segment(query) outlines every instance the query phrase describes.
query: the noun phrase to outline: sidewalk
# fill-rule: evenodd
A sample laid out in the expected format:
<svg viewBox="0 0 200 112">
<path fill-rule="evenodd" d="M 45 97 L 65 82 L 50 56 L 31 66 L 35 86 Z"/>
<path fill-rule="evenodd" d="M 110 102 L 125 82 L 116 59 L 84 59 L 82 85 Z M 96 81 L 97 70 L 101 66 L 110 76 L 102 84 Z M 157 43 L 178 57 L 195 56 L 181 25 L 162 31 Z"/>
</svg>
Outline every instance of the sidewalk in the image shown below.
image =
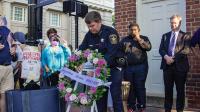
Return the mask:
<svg viewBox="0 0 200 112">
<path fill-rule="evenodd" d="M 164 98 L 160 97 L 157 97 L 147 96 L 147 108 L 146 112 L 164 112 L 164 106 L 163 108 L 164 104 Z M 200 112 L 200 109 L 196 110 L 197 109 L 191 109 L 187 108 L 187 107 L 186 105 L 184 112 Z M 176 100 L 174 99 L 173 105 L 173 109 L 172 112 L 176 112 L 175 107 Z"/>
<path fill-rule="evenodd" d="M 146 112 L 164 112 L 164 109 L 160 107 L 149 107 L 151 106 L 147 107 Z M 185 109 L 184 112 L 200 112 L 200 110 L 189 109 Z M 176 112 L 176 110 L 172 110 L 172 112 Z"/>
<path fill-rule="evenodd" d="M 153 107 L 153 106 L 147 106 L 147 108 L 146 108 L 146 112 L 166 112 L 164 110 L 162 107 Z M 82 109 L 80 109 L 80 107 L 73 107 L 71 108 L 71 112 L 80 112 L 80 110 L 82 110 Z M 185 109 L 185 111 L 184 112 L 200 112 L 200 110 L 193 110 L 193 109 Z M 90 112 L 90 109 L 87 109 L 87 111 L 84 112 Z M 127 109 L 126 108 L 124 108 L 125 109 L 125 112 L 127 112 Z M 172 112 L 176 112 L 176 110 L 172 110 Z M 110 111 L 107 111 L 107 112 L 110 112 Z M 113 112 L 111 111 L 111 112 Z M 124 106 L 125 107 L 125 106 Z"/>
<path fill-rule="evenodd" d="M 146 112 L 165 112 L 163 106 L 164 105 L 163 102 L 164 101 L 158 100 L 160 98 L 156 99 L 158 98 L 153 98 L 153 100 L 149 98 L 147 98 L 147 103 Z M 183 111 L 186 112 L 200 112 L 200 109 L 196 110 L 197 109 L 187 109 L 187 108 Z M 125 112 L 127 112 L 126 105 L 125 101 L 124 103 L 123 101 L 124 105 Z M 172 112 L 176 112 L 175 108 L 174 110 L 173 108 Z"/>
</svg>

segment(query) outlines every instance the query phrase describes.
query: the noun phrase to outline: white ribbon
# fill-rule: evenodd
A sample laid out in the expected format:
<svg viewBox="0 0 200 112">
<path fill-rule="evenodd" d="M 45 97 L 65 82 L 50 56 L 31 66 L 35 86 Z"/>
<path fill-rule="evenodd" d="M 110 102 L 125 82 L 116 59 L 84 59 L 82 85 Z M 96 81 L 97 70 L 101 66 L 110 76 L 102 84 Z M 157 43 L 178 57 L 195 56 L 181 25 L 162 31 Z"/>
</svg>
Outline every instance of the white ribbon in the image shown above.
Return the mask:
<svg viewBox="0 0 200 112">
<path fill-rule="evenodd" d="M 106 83 L 103 81 L 94 77 L 92 77 L 78 73 L 71 70 L 67 68 L 63 68 L 60 72 L 60 74 L 68 77 L 71 78 L 71 79 L 83 84 L 84 84 L 88 86 L 95 87 L 101 86 L 105 86 L 109 87 L 111 84 L 111 82 L 106 82 Z"/>
<path fill-rule="evenodd" d="M 91 107 L 91 112 L 98 112 L 96 101 L 93 101 L 93 103 Z"/>
</svg>

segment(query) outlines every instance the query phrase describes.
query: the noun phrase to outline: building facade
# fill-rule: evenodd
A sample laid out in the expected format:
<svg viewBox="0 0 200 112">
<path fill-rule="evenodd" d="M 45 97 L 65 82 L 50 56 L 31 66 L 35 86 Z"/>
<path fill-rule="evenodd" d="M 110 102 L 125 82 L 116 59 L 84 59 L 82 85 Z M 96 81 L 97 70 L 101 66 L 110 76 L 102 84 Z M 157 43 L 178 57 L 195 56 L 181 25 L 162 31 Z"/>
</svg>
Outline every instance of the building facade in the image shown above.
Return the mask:
<svg viewBox="0 0 200 112">
<path fill-rule="evenodd" d="M 116 28 L 119 33 L 120 37 L 127 35 L 128 31 L 128 27 L 127 27 L 130 22 L 136 22 L 140 25 L 142 34 L 148 36 L 152 44 L 152 50 L 148 53 L 149 71 L 146 84 L 147 96 L 155 96 L 164 97 L 164 91 L 162 71 L 160 69 L 160 64 L 161 58 L 158 52 L 159 46 L 161 39 L 162 34 L 170 30 L 170 26 L 169 19 L 173 14 L 178 14 L 182 16 L 182 24 L 181 29 L 186 32 L 190 32 L 191 36 L 200 26 L 200 0 L 115 0 L 115 22 Z M 189 56 L 190 66 L 190 71 L 188 75 L 186 86 L 186 101 L 187 107 L 191 108 L 195 108 L 200 109 L 200 60 L 192 54 Z"/>
<path fill-rule="evenodd" d="M 62 2 L 58 2 L 43 7 L 43 27 L 42 32 L 43 30 L 43 36 L 41 37 L 47 39 L 46 32 L 49 28 L 55 28 L 58 30 L 58 34 L 63 38 L 68 41 L 68 44 L 72 44 L 74 48 L 75 44 L 75 24 L 74 17 L 67 14 L 63 13 L 63 4 Z M 13 32 L 19 31 L 25 33 L 25 35 L 28 31 L 28 0 L 0 0 L 0 15 L 6 16 L 8 20 L 8 26 L 11 30 Z M 98 11 L 102 14 L 103 23 L 110 26 L 112 25 L 112 15 L 114 7 L 114 0 L 100 0 L 96 1 L 92 0 L 80 0 L 89 6 L 89 11 L 94 10 Z M 79 30 L 79 44 L 81 43 L 84 36 L 88 29 L 85 23 L 83 18 L 79 18 L 79 26 L 78 24 Z"/>
</svg>

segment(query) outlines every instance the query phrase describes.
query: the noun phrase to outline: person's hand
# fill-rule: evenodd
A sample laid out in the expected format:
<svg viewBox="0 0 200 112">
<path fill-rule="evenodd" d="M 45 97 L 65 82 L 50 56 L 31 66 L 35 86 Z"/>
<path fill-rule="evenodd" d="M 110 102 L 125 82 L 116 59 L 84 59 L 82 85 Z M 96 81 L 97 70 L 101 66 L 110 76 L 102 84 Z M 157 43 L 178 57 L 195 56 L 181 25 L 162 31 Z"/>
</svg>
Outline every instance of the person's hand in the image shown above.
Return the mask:
<svg viewBox="0 0 200 112">
<path fill-rule="evenodd" d="M 137 33 L 133 34 L 135 35 L 135 39 L 138 41 L 141 41 L 140 35 L 138 31 Z"/>
<path fill-rule="evenodd" d="M 10 52 L 11 55 L 15 55 L 16 53 L 16 48 L 15 47 L 11 47 Z"/>
<path fill-rule="evenodd" d="M 39 43 L 38 45 L 38 49 L 41 53 L 42 49 L 42 47 Z"/>
<path fill-rule="evenodd" d="M 76 68 L 77 73 L 78 72 L 82 72 L 83 66 L 82 64 Z"/>
<path fill-rule="evenodd" d="M 20 62 L 19 60 L 16 65 L 16 68 L 21 68 L 22 64 L 21 60 Z"/>
<path fill-rule="evenodd" d="M 174 59 L 172 58 L 175 58 L 167 55 L 165 55 L 164 58 L 165 59 L 167 64 L 170 65 L 173 63 L 174 63 Z"/>
<path fill-rule="evenodd" d="M 87 74 L 88 76 L 93 77 L 94 76 L 94 72 L 92 71 L 88 71 Z"/>
<path fill-rule="evenodd" d="M 4 48 L 4 44 L 3 46 L 0 42 L 0 50 Z"/>
<path fill-rule="evenodd" d="M 47 73 L 50 72 L 50 69 L 46 66 L 45 65 L 45 70 Z"/>
</svg>

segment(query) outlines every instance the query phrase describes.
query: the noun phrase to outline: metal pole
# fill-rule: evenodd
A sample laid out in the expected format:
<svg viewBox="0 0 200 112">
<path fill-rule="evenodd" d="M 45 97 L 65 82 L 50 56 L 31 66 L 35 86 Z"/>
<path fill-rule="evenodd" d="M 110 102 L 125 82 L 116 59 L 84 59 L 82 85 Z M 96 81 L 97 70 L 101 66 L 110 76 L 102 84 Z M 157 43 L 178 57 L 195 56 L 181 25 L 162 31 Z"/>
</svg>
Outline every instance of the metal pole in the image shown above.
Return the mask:
<svg viewBox="0 0 200 112">
<path fill-rule="evenodd" d="M 78 37 L 78 17 L 79 16 L 75 15 L 75 47 L 77 50 L 78 46 L 78 40 L 79 42 Z"/>
<path fill-rule="evenodd" d="M 37 1 L 38 0 L 29 0 L 28 3 L 28 31 L 29 41 L 26 43 L 30 45 L 34 45 L 36 44 L 36 40 L 38 39 L 41 39 L 42 37 L 42 19 L 43 13 L 43 9 L 42 5 L 41 7 L 36 7 Z"/>
<path fill-rule="evenodd" d="M 37 7 L 36 10 L 36 23 L 35 21 L 36 25 L 35 23 L 36 27 L 35 31 L 36 29 L 36 33 L 35 37 L 36 35 L 35 40 L 42 39 L 42 26 L 43 20 L 42 22 L 43 16 L 43 7 L 41 6 L 42 7 Z"/>
<path fill-rule="evenodd" d="M 34 34 L 35 30 L 35 17 L 34 19 L 35 15 L 35 10 L 36 0 L 28 0 L 28 37 L 30 41 L 33 41 L 35 36 L 35 32 Z"/>
</svg>

